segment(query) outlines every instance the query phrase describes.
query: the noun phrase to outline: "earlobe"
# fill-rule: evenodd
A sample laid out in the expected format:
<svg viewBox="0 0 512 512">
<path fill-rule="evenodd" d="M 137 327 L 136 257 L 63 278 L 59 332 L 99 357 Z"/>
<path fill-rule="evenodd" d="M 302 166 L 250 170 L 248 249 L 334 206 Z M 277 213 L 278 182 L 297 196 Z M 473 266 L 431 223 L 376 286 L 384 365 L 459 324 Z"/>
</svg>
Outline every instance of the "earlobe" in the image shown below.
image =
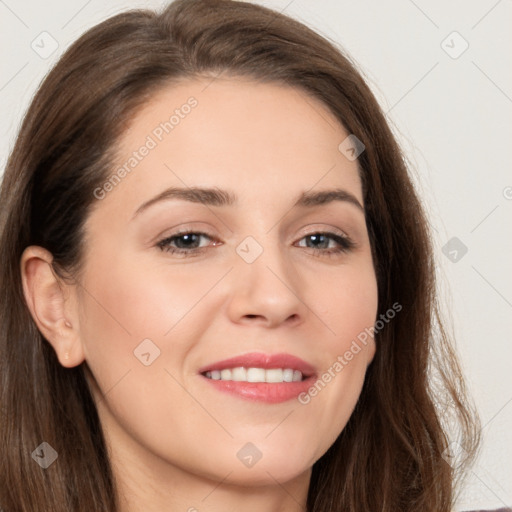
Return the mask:
<svg viewBox="0 0 512 512">
<path fill-rule="evenodd" d="M 31 315 L 39 330 L 48 342 L 52 345 L 61 364 L 66 367 L 73 367 L 84 361 L 84 355 L 78 328 L 78 318 L 77 313 L 67 299 L 67 295 L 71 292 L 69 285 L 65 284 L 55 273 L 52 267 L 53 256 L 50 252 L 40 246 L 29 246 L 24 250 L 20 262 L 21 277 L 25 299 Z"/>
</svg>

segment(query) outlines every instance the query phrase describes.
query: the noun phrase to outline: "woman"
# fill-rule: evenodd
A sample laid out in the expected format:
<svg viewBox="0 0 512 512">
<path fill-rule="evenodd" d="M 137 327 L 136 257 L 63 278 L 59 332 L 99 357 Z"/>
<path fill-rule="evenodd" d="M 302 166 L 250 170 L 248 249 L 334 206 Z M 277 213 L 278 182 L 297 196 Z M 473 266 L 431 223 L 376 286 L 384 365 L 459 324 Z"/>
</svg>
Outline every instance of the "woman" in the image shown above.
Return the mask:
<svg viewBox="0 0 512 512">
<path fill-rule="evenodd" d="M 6 169 L 1 190 L 1 440 L 0 503 L 4 511 L 258 510 L 359 511 L 451 511 L 457 482 L 476 453 L 479 437 L 478 419 L 468 403 L 457 359 L 439 320 L 431 245 L 425 217 L 402 156 L 376 100 L 351 62 L 333 45 L 297 21 L 260 6 L 226 0 L 177 0 L 160 14 L 140 10 L 117 15 L 88 31 L 66 52 L 42 84 L 26 116 Z"/>
</svg>

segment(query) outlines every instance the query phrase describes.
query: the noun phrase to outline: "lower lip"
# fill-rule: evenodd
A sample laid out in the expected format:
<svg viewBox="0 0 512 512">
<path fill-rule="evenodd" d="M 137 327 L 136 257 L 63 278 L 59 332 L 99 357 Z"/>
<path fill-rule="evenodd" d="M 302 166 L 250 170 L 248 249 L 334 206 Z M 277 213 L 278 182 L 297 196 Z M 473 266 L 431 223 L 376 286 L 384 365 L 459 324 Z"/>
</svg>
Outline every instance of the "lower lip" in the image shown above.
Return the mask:
<svg viewBox="0 0 512 512">
<path fill-rule="evenodd" d="M 298 398 L 301 393 L 306 392 L 311 387 L 315 380 L 314 376 L 311 376 L 302 381 L 296 382 L 287 382 L 277 383 L 233 381 L 214 380 L 203 376 L 203 378 L 210 382 L 217 390 L 239 396 L 244 399 L 268 403 L 279 403 Z"/>
</svg>

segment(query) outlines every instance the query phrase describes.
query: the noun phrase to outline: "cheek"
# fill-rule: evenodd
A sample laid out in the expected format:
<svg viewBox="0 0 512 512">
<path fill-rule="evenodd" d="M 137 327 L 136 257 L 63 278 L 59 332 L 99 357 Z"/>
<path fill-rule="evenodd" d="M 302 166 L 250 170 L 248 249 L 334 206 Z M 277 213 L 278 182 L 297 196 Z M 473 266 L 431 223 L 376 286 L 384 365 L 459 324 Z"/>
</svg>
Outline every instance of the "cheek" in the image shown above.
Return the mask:
<svg viewBox="0 0 512 512">
<path fill-rule="evenodd" d="M 169 282 L 164 278 L 166 274 L 161 270 L 111 258 L 98 258 L 90 262 L 89 273 L 85 278 L 81 304 L 80 333 L 87 363 L 102 393 L 110 393 L 114 386 L 130 390 L 131 396 L 126 396 L 127 403 L 133 403 L 136 394 L 140 392 L 144 395 L 136 403 L 146 403 L 149 409 L 158 410 L 158 389 L 165 395 L 170 376 L 164 372 L 164 367 L 173 372 L 175 367 L 179 368 L 186 355 L 188 339 L 183 334 L 188 313 L 207 289 L 206 284 L 174 274 Z M 144 388 L 154 390 L 150 395 L 145 395 Z M 115 403 L 122 408 L 124 401 Z"/>
<path fill-rule="evenodd" d="M 318 276 L 314 286 L 309 288 L 315 292 L 311 302 L 317 305 L 315 310 L 326 327 L 326 331 L 323 340 L 325 351 L 332 356 L 337 356 L 350 349 L 355 339 L 363 349 L 369 349 L 364 353 L 371 355 L 374 349 L 373 338 L 370 331 L 376 320 L 378 304 L 378 293 L 376 277 L 372 265 L 367 261 L 359 265 L 341 267 L 334 273 L 327 274 L 322 277 Z"/>
<path fill-rule="evenodd" d="M 144 265 L 140 262 L 118 259 L 105 264 L 106 258 L 99 258 L 88 267 L 93 269 L 86 278 L 81 319 L 81 333 L 87 364 L 93 376 L 90 386 L 100 398 L 99 409 L 102 422 L 113 435 L 123 436 L 120 426 L 133 438 L 151 447 L 154 452 L 174 453 L 177 457 L 184 443 L 175 443 L 173 439 L 189 439 L 190 423 L 198 425 L 208 424 L 208 417 L 180 384 L 185 381 L 184 366 L 187 354 L 200 334 L 207 329 L 208 322 L 199 320 L 201 306 L 198 302 L 219 278 L 216 270 L 198 274 L 190 265 L 186 272 L 178 272 L 176 266 L 170 271 L 168 266 Z M 181 415 L 186 413 L 186 421 Z"/>
<path fill-rule="evenodd" d="M 171 271 L 163 265 L 138 265 L 136 260 L 128 262 L 120 259 L 107 265 L 103 262 L 108 260 L 98 258 L 97 262 L 91 263 L 90 267 L 95 269 L 88 274 L 83 299 L 82 316 L 83 334 L 87 344 L 92 348 L 107 350 L 106 339 L 112 350 L 130 354 L 141 341 L 146 338 L 161 340 L 171 336 L 181 328 L 182 322 L 217 279 L 217 272 L 211 270 L 203 275 L 185 271 L 180 273 L 177 266 Z"/>
<path fill-rule="evenodd" d="M 375 344 L 372 334 L 377 314 L 378 298 L 376 277 L 372 265 L 367 264 L 356 267 L 340 267 L 335 274 L 321 278 L 312 289 L 316 295 L 310 299 L 317 305 L 315 310 L 327 328 L 319 343 L 324 355 L 323 364 L 316 382 L 298 399 L 304 408 L 324 429 L 317 448 L 317 456 L 321 456 L 335 440 L 346 425 L 360 396 L 367 368 L 375 353 Z"/>
</svg>

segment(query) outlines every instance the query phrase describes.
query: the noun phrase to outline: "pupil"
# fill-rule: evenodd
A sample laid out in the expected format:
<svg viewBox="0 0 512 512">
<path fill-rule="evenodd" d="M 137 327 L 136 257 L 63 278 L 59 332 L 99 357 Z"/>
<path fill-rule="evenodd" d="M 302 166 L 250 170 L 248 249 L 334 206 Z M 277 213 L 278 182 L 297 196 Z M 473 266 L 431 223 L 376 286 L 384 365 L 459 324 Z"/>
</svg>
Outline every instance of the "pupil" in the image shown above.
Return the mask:
<svg viewBox="0 0 512 512">
<path fill-rule="evenodd" d="M 198 236 L 195 234 L 187 234 L 185 235 L 181 235 L 177 240 L 176 238 L 176 242 L 178 246 L 182 245 L 186 248 L 192 246 L 190 245 L 194 245 L 194 241 L 196 242 L 198 241 L 193 239 L 198 239 Z M 182 241 L 185 241 L 185 244 L 181 244 Z M 191 242 L 193 243 L 187 243 L 187 241 Z"/>
<path fill-rule="evenodd" d="M 310 235 L 309 238 L 310 238 L 312 242 L 319 242 L 320 237 L 325 239 L 325 236 L 323 235 Z M 315 248 L 318 248 L 318 245 L 316 245 Z M 320 244 L 322 243 L 320 240 Z M 324 241 L 325 243 L 325 240 Z"/>
</svg>

